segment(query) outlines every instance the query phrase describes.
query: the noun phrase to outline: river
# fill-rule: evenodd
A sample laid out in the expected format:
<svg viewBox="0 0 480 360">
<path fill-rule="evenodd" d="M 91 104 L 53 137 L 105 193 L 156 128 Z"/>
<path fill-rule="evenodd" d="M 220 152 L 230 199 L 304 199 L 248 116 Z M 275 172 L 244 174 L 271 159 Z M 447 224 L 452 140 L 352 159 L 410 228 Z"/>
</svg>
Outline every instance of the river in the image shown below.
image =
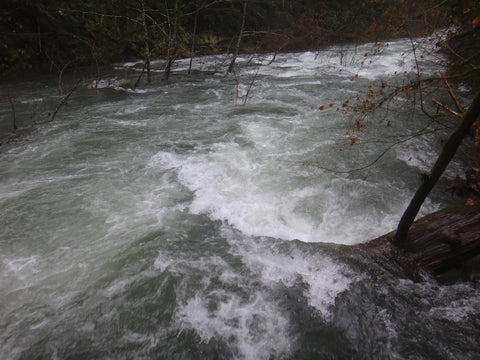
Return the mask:
<svg viewBox="0 0 480 360">
<path fill-rule="evenodd" d="M 343 253 L 341 244 L 358 244 L 393 230 L 419 183 L 419 173 L 430 168 L 441 145 L 441 135 L 404 139 L 430 123 L 401 96 L 397 104 L 368 116 L 359 130 L 348 116 L 356 97 L 418 76 L 410 41 L 400 39 L 389 43 L 335 46 L 315 52 L 276 54 L 262 55 L 238 58 L 236 76 L 227 74 L 224 56 L 194 58 L 192 74 L 188 74 L 189 59 L 177 61 L 168 82 L 162 81 L 162 61 L 153 62 L 153 81 L 134 90 L 119 86 L 126 82 L 134 83 L 140 72 L 129 63 L 114 65 L 98 84 L 85 78 L 51 123 L 46 121 L 61 99 L 56 77 L 47 76 L 3 85 L 1 91 L 0 214 L 0 359 L 475 359 L 480 355 L 480 300 L 478 282 L 438 283 L 434 278 L 418 284 L 382 273 L 374 264 L 361 266 Z M 424 215 L 456 200 L 445 191 L 460 160 L 456 160 L 422 209 Z M 430 52 L 421 57 L 421 74 L 427 76 L 443 69 L 442 56 Z M 403 141 L 363 171 L 343 172 L 369 164 L 394 141 Z M 11 96 L 19 128 L 11 139 L 12 115 Z M 63 94 L 78 80 L 64 75 Z"/>
</svg>

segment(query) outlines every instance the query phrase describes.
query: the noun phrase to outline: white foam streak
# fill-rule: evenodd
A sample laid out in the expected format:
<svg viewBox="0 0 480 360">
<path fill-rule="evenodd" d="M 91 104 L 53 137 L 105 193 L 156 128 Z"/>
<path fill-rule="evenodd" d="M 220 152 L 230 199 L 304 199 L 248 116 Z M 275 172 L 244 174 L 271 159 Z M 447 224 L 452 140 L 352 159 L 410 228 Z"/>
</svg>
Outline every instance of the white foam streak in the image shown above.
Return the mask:
<svg viewBox="0 0 480 360">
<path fill-rule="evenodd" d="M 19 280 L 23 282 L 27 281 L 32 275 L 39 272 L 38 267 L 38 256 L 23 257 L 15 258 L 7 258 L 2 255 L 2 263 L 3 267 L 1 279 L 2 279 L 2 282 L 8 282 L 10 277 L 15 277 Z"/>
<path fill-rule="evenodd" d="M 173 257 L 161 252 L 160 251 L 157 257 L 154 262 L 154 268 L 163 272 L 176 263 L 176 261 Z"/>
</svg>

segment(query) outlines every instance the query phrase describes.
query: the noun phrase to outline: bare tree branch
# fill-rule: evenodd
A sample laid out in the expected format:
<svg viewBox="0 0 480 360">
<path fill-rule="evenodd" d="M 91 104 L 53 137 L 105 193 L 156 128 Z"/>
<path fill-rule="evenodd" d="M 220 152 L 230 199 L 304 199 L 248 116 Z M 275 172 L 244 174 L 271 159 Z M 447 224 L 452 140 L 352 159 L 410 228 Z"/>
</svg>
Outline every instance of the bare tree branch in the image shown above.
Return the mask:
<svg viewBox="0 0 480 360">
<path fill-rule="evenodd" d="M 67 95 L 63 97 L 59 103 L 57 105 L 49 121 L 50 122 L 52 122 L 55 118 L 58 112 L 61 108 L 68 100 L 69 98 L 77 88 L 80 83 L 80 80 L 70 91 Z"/>
</svg>

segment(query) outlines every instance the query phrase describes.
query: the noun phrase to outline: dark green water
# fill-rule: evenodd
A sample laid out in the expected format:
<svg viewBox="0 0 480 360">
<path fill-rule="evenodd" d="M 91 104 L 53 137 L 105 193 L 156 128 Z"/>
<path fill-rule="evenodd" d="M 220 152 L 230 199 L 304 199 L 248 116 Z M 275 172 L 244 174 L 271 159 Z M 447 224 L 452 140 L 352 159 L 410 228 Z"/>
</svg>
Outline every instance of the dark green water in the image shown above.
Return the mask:
<svg viewBox="0 0 480 360">
<path fill-rule="evenodd" d="M 359 243 L 394 229 L 418 182 L 418 173 L 432 166 L 439 143 L 437 138 L 417 138 L 391 150 L 377 165 L 359 173 L 339 174 L 324 171 L 321 167 L 344 169 L 365 165 L 387 146 L 384 141 L 426 126 L 420 115 L 406 110 L 387 127 L 388 112 L 373 116 L 354 147 L 349 145 L 353 124 L 336 108 L 372 83 L 376 88 L 396 72 L 415 77 L 408 41 L 399 40 L 379 49 L 372 44 L 356 47 L 330 48 L 318 53 L 278 54 L 275 62 L 267 66 L 271 56 L 259 57 L 247 66 L 241 58 L 238 88 L 233 77 L 207 73 L 219 65 L 222 58 L 210 57 L 195 60 L 195 74 L 187 75 L 188 61 L 179 61 L 167 84 L 157 72 L 151 85 L 142 85 L 136 92 L 123 90 L 116 85 L 137 76 L 124 64 L 116 65 L 116 76 L 92 90 L 90 81 L 84 81 L 51 123 L 32 124 L 44 120 L 60 98 L 54 79 L 45 78 L 3 86 L 0 115 L 3 140 L 10 131 L 12 114 L 8 96 L 14 96 L 20 136 L 0 148 L 0 359 L 474 359 L 479 357 L 480 302 L 478 283 L 468 282 L 446 285 L 430 280 L 417 284 L 385 275 L 373 265 L 350 261 L 338 245 Z M 424 215 L 453 201 L 442 183 L 422 209 Z M 442 68 L 438 58 L 428 55 L 422 64 L 422 72 L 430 74 Z M 242 97 L 255 77 L 246 105 L 242 106 Z M 346 51 L 341 65 L 339 51 Z"/>
</svg>

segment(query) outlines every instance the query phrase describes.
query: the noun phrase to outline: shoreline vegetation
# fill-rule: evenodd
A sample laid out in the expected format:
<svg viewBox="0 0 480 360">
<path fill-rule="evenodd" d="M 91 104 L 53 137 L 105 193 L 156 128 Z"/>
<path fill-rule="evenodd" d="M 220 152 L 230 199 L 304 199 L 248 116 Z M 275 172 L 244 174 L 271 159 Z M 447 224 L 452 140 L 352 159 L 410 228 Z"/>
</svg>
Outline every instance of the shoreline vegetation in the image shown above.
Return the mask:
<svg viewBox="0 0 480 360">
<path fill-rule="evenodd" d="M 49 73 L 54 74 L 69 72 L 98 73 L 101 67 L 112 63 L 143 60 L 145 73 L 149 74 L 151 59 L 166 59 L 165 71 L 166 75 L 176 59 L 218 54 L 245 54 L 308 51 L 334 44 L 374 42 L 395 38 L 424 36 L 439 28 L 470 21 L 474 12 L 468 1 L 447 1 L 440 4 L 432 0 L 419 3 L 396 0 L 373 0 L 361 2 L 352 0 L 344 0 L 336 2 L 303 0 L 210 0 L 200 1 L 170 0 L 163 2 L 130 0 L 120 3 L 105 1 L 40 1 L 34 2 L 20 0 L 7 2 L 0 7 L 0 31 L 5 40 L 4 46 L 0 47 L 0 72 L 3 79 Z"/>
</svg>

